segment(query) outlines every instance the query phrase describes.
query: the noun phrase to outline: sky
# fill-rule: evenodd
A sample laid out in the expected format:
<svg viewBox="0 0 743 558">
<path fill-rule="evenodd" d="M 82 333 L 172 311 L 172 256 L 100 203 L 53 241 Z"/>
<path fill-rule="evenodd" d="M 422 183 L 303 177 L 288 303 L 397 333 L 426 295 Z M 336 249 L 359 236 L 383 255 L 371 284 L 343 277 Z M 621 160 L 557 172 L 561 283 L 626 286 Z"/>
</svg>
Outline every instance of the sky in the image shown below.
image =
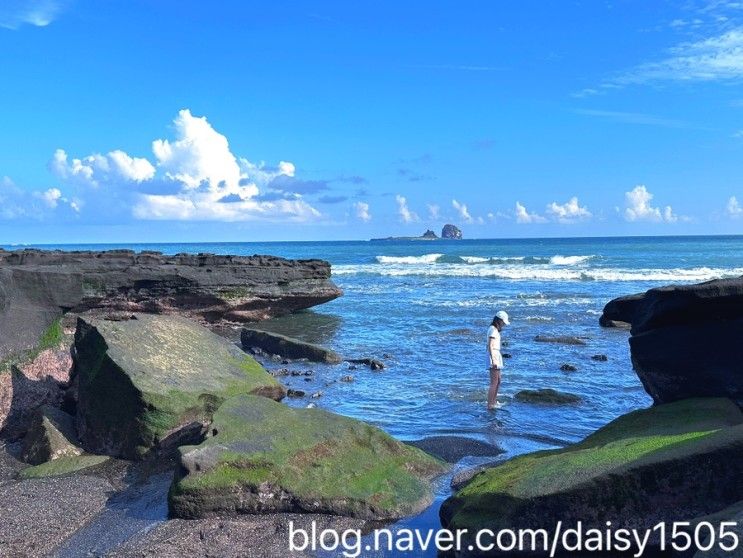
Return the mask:
<svg viewBox="0 0 743 558">
<path fill-rule="evenodd" d="M 328 240 L 413 235 L 453 222 L 470 238 L 715 234 L 743 234 L 743 2 L 719 0 L 643 1 L 432 1 L 424 3 L 380 0 L 267 2 L 168 0 L 0 0 L 0 243 L 43 243 Z"/>
</svg>

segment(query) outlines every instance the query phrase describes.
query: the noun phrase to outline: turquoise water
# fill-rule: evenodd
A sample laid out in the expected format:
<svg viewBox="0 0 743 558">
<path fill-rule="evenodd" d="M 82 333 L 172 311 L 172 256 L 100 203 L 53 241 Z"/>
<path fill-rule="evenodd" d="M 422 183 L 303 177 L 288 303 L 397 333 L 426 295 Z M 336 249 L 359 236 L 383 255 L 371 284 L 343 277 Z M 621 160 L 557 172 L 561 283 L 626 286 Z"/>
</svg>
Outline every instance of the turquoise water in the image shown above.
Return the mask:
<svg viewBox="0 0 743 558">
<path fill-rule="evenodd" d="M 308 313 L 270 326 L 309 340 L 323 342 L 347 356 L 388 356 L 386 371 L 348 370 L 346 365 L 315 368 L 314 380 L 305 383 L 304 377 L 287 377 L 285 382 L 310 394 L 322 390 L 322 396 L 311 400 L 319 406 L 372 422 L 404 440 L 437 434 L 465 434 L 501 445 L 511 453 L 574 441 L 619 415 L 651 403 L 631 368 L 626 331 L 600 329 L 596 323 L 604 304 L 612 298 L 667 283 L 697 281 L 743 274 L 743 237 L 636 238 L 346 242 L 234 243 L 60 246 L 65 249 L 131 248 L 160 250 L 166 253 L 205 252 L 243 254 L 272 254 L 293 258 L 323 257 L 333 264 L 333 278 L 345 295 Z M 507 354 L 500 408 L 495 414 L 486 412 L 485 330 L 497 309 L 508 310 L 513 324 L 503 332 Z M 549 387 L 582 395 L 583 403 L 571 406 L 547 407 L 517 403 L 509 398 L 519 389 Z M 585 337 L 586 346 L 557 345 L 533 342 L 536 335 L 569 335 Z M 561 372 L 563 362 L 577 366 L 577 372 Z M 607 354 L 608 363 L 591 360 L 593 354 Z M 348 373 L 354 376 L 353 383 L 337 381 Z M 291 401 L 295 405 L 307 405 L 309 398 Z"/>
</svg>

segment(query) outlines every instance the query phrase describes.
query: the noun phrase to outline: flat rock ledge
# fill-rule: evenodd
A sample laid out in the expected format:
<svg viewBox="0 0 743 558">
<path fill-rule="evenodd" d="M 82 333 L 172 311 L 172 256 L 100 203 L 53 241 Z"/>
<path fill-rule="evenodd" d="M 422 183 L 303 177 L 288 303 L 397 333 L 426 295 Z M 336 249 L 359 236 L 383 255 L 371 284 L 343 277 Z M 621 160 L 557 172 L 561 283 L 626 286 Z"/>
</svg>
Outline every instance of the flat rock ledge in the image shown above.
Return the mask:
<svg viewBox="0 0 743 558">
<path fill-rule="evenodd" d="M 24 250 L 8 251 L 0 249 L 0 333 L 0 360 L 12 353 L 32 348 L 47 327 L 64 312 L 78 312 L 99 308 L 117 311 L 179 314 L 212 324 L 251 322 L 283 315 L 330 301 L 343 293 L 330 279 L 330 263 L 320 260 L 290 260 L 278 257 L 257 255 L 248 257 L 210 254 L 179 254 L 171 256 L 149 251 L 136 253 L 130 250 L 65 252 L 61 251 Z"/>
</svg>

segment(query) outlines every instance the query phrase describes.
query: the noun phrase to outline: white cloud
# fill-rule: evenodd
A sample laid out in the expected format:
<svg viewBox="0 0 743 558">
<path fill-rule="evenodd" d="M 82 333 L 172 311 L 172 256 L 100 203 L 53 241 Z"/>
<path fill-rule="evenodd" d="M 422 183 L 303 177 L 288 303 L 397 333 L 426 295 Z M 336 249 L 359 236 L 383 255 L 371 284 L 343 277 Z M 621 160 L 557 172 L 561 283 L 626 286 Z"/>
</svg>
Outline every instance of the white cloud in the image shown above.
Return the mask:
<svg viewBox="0 0 743 558">
<path fill-rule="evenodd" d="M 529 213 L 524 205 L 517 201 L 515 211 L 516 218 L 516 222 L 520 224 L 525 224 L 542 223 L 546 222 L 546 218 L 535 213 Z"/>
<path fill-rule="evenodd" d="M 467 205 L 459 202 L 453 198 L 452 203 L 453 208 L 458 212 L 459 217 L 463 220 L 468 223 L 472 223 L 473 219 L 468 210 Z"/>
<path fill-rule="evenodd" d="M 729 217 L 734 218 L 740 218 L 743 214 L 743 209 L 735 196 L 731 196 L 728 201 L 726 207 L 726 212 Z"/>
<path fill-rule="evenodd" d="M 214 190 L 224 186 L 231 189 L 238 187 L 241 177 L 241 170 L 237 160 L 230 150 L 227 138 L 215 130 L 204 117 L 194 117 L 188 108 L 180 111 L 174 121 L 177 139 L 172 142 L 166 139 L 155 140 L 152 144 L 152 150 L 158 162 L 158 167 L 164 171 L 166 176 L 184 184 L 186 188 L 196 189 L 205 181 L 210 189 Z"/>
<path fill-rule="evenodd" d="M 440 206 L 435 204 L 427 204 L 428 212 L 429 219 L 434 220 L 438 220 L 440 217 Z"/>
<path fill-rule="evenodd" d="M 370 208 L 368 203 L 364 202 L 357 202 L 353 205 L 357 218 L 364 222 L 369 222 L 372 218 L 369 210 Z"/>
<path fill-rule="evenodd" d="M 567 202 L 563 204 L 559 204 L 555 202 L 550 203 L 547 207 L 547 213 L 559 222 L 567 224 L 574 223 L 578 221 L 588 219 L 592 217 L 591 212 L 584 206 L 580 206 L 578 198 L 574 196 Z"/>
<path fill-rule="evenodd" d="M 39 27 L 44 27 L 50 24 L 56 17 L 63 8 L 63 4 L 62 0 L 3 0 L 0 4 L 0 27 L 8 29 L 16 29 L 24 24 L 28 24 Z"/>
<path fill-rule="evenodd" d="M 409 209 L 406 198 L 398 194 L 396 197 L 396 201 L 398 205 L 398 213 L 400 218 L 402 222 L 407 223 L 416 222 L 420 220 L 417 214 Z"/>
<path fill-rule="evenodd" d="M 45 191 L 27 191 L 20 188 L 8 177 L 4 176 L 0 181 L 0 218 L 8 220 L 25 218 L 37 220 L 42 220 L 59 207 L 64 206 L 69 207 L 76 211 L 77 203 L 64 197 L 59 189 L 51 188 Z"/>
<path fill-rule="evenodd" d="M 652 82 L 671 81 L 696 81 L 737 80 L 743 78 L 743 27 L 736 27 L 716 36 L 696 41 L 681 43 L 668 50 L 668 56 L 661 60 L 640 65 L 606 83 L 608 85 L 623 85 Z"/>
<path fill-rule="evenodd" d="M 131 157 L 123 151 L 117 150 L 111 152 L 107 155 L 94 154 L 81 159 L 75 157 L 69 162 L 67 153 L 62 149 L 57 149 L 49 165 L 50 170 L 59 179 L 96 188 L 104 184 L 118 183 L 131 181 L 137 183 L 152 179 L 155 175 L 156 169 L 147 159 Z"/>
<path fill-rule="evenodd" d="M 88 195 L 96 189 L 95 205 L 126 206 L 136 219 L 226 221 L 268 220 L 301 222 L 321 218 L 322 214 L 303 199 L 300 193 L 288 190 L 293 186 L 306 188 L 308 183 L 294 180 L 296 169 L 292 162 L 280 161 L 275 168 L 235 156 L 230 149 L 228 139 L 212 127 L 205 117 L 194 116 L 186 109 L 180 111 L 174 121 L 175 139 L 157 139 L 151 143 L 156 165 L 145 158 L 132 157 L 120 150 L 69 160 L 66 151 L 57 149 L 49 167 L 57 177 L 74 186 L 84 186 Z M 284 179 L 279 190 L 270 187 L 279 179 Z M 259 196 L 265 187 L 272 196 Z M 82 200 L 74 200 L 78 209 L 82 204 Z"/>
<path fill-rule="evenodd" d="M 599 110 L 589 109 L 578 109 L 573 112 L 581 115 L 599 118 L 613 122 L 629 124 L 656 126 L 672 128 L 682 128 L 689 127 L 688 123 L 681 120 L 665 118 L 649 114 L 630 112 Z"/>
<path fill-rule="evenodd" d="M 61 191 L 57 188 L 51 188 L 43 192 L 37 192 L 36 195 L 39 199 L 43 200 L 46 205 L 52 209 L 56 208 L 59 202 L 62 197 Z"/>
<path fill-rule="evenodd" d="M 648 191 L 644 185 L 638 185 L 632 190 L 625 193 L 625 197 L 626 207 L 624 211 L 624 216 L 626 220 L 631 222 L 640 221 L 663 222 L 674 222 L 678 221 L 678 216 L 673 213 L 671 206 L 667 206 L 663 209 L 650 205 L 654 195 Z"/>
<path fill-rule="evenodd" d="M 321 213 L 302 200 L 277 200 L 269 202 L 259 202 L 251 199 L 232 202 L 225 202 L 218 198 L 218 194 L 207 192 L 183 193 L 175 195 L 156 195 L 146 194 L 141 196 L 133 209 L 133 214 L 137 219 L 156 220 L 177 220 L 233 222 L 255 220 L 274 220 L 284 222 L 303 222 L 321 217 Z"/>
</svg>

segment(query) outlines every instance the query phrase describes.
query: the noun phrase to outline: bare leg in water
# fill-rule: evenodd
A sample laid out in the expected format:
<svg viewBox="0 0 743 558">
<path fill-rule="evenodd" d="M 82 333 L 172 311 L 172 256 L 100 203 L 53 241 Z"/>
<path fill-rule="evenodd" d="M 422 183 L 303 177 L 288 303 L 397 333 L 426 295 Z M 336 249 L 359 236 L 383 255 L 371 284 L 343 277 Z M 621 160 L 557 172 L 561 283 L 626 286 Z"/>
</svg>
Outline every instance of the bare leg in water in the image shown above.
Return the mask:
<svg viewBox="0 0 743 558">
<path fill-rule="evenodd" d="M 501 381 L 501 373 L 500 369 L 493 365 L 490 369 L 490 387 L 488 393 L 488 402 L 487 407 L 489 411 L 495 408 L 497 396 Z"/>
</svg>

